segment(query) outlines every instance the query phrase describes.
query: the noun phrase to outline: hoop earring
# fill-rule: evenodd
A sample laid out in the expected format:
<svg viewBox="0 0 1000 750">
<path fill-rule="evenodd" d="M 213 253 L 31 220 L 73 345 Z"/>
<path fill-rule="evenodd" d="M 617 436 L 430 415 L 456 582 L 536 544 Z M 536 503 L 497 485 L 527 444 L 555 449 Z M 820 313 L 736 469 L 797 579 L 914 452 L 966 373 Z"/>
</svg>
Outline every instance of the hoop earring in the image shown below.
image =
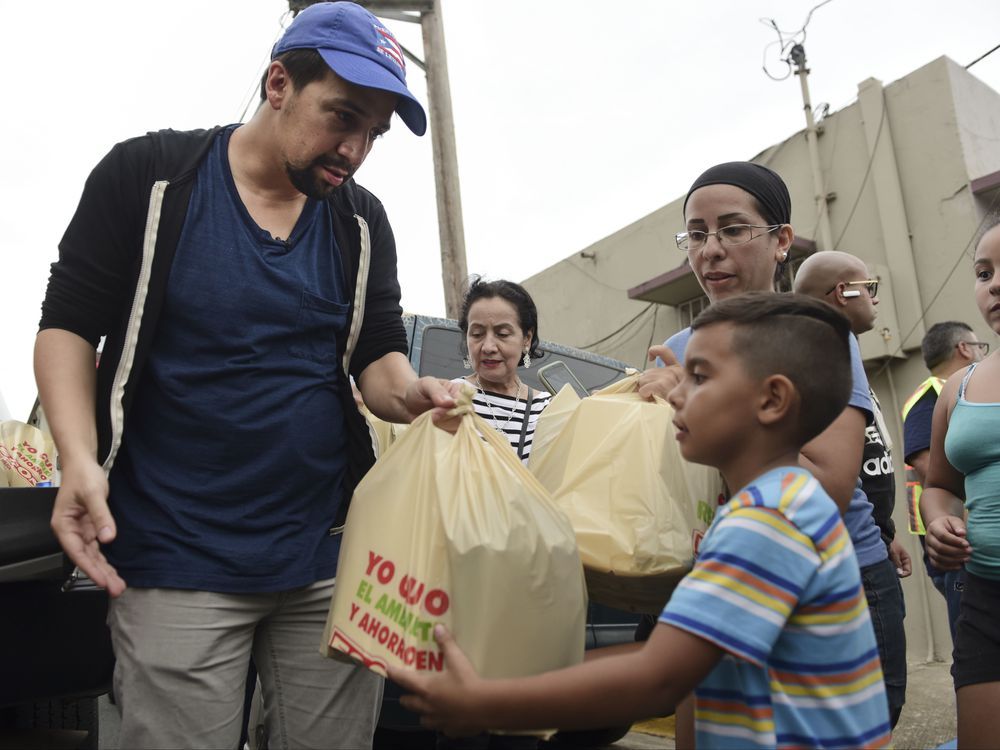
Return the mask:
<svg viewBox="0 0 1000 750">
<path fill-rule="evenodd" d="M 524 350 L 523 362 L 525 369 L 529 369 L 531 365 L 531 359 L 528 350 Z"/>
<path fill-rule="evenodd" d="M 472 366 L 468 356 L 464 357 L 463 358 L 463 365 L 464 369 L 468 370 L 472 370 Z"/>
</svg>

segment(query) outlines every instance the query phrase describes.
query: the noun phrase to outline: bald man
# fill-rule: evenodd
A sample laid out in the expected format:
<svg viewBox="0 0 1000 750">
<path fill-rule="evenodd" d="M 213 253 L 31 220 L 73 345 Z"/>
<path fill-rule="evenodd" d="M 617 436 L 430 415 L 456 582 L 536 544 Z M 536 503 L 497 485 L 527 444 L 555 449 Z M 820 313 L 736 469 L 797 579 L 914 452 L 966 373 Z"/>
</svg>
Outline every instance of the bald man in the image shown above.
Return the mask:
<svg viewBox="0 0 1000 750">
<path fill-rule="evenodd" d="M 866 414 L 865 446 L 858 484 L 845 517 L 858 560 L 880 654 L 890 706 L 890 716 L 894 727 L 905 701 L 906 674 L 904 618 L 905 612 L 899 578 L 911 574 L 911 558 L 895 539 L 895 528 L 892 518 L 895 496 L 895 482 L 891 453 L 891 443 L 876 397 L 862 371 L 854 376 L 866 380 L 854 384 L 870 393 L 872 411 Z M 865 263 L 854 255 L 838 251 L 817 252 L 805 260 L 796 274 L 793 291 L 817 298 L 837 309 L 847 317 L 856 336 L 873 329 L 877 315 L 877 280 L 872 278 Z"/>
</svg>

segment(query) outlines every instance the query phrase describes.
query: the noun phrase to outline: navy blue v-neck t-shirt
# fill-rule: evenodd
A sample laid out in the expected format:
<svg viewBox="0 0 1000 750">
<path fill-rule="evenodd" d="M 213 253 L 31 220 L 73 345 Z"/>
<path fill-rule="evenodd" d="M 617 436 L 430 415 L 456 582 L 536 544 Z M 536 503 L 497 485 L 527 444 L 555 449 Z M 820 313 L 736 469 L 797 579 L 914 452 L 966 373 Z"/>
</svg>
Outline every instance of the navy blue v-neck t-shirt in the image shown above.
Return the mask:
<svg viewBox="0 0 1000 750">
<path fill-rule="evenodd" d="M 119 533 L 104 553 L 129 585 L 239 593 L 288 590 L 334 576 L 340 539 L 328 534 L 342 497 L 346 444 L 337 344 L 348 326 L 347 287 L 334 237 L 332 212 L 326 202 L 309 198 L 288 241 L 278 241 L 255 223 L 240 198 L 228 162 L 228 144 L 235 125 L 222 131 L 200 168 L 168 281 L 165 303 L 125 427 L 121 449 L 110 475 L 110 503 Z"/>
</svg>

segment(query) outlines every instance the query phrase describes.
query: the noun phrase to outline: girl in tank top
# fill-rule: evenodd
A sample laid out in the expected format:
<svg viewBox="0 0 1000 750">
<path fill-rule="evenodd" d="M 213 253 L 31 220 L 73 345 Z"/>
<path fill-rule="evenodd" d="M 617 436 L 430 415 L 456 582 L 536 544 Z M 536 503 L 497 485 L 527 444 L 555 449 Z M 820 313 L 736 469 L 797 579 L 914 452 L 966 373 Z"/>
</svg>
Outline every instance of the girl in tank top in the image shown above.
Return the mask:
<svg viewBox="0 0 1000 750">
<path fill-rule="evenodd" d="M 927 531 L 927 550 L 933 564 L 944 570 L 954 570 L 965 563 L 968 573 L 955 632 L 952 674 L 956 690 L 959 747 L 985 747 L 996 746 L 995 717 L 1000 710 L 1000 352 L 996 352 L 949 378 L 938 400 L 933 418 L 930 465 L 920 509 Z M 994 333 L 1000 333 L 1000 221 L 984 232 L 977 246 L 973 264 L 975 301 L 985 321 Z"/>
</svg>

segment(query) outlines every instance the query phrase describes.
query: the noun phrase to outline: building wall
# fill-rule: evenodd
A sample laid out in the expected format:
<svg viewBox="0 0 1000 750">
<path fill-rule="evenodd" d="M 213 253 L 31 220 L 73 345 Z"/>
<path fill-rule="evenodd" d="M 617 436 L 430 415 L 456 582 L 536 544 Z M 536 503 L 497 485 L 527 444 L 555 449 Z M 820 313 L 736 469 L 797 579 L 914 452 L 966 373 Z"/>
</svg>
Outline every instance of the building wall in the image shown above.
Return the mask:
<svg viewBox="0 0 1000 750">
<path fill-rule="evenodd" d="M 992 210 L 1000 209 L 1000 188 L 987 195 L 973 195 L 970 182 L 1000 170 L 1000 96 L 950 59 L 941 57 L 885 87 L 873 78 L 859 84 L 859 100 L 822 120 L 818 144 L 834 246 L 863 258 L 882 279 L 877 327 L 860 338 L 870 380 L 882 404 L 893 442 L 897 483 L 896 524 L 913 560 L 914 575 L 902 582 L 907 603 L 906 628 L 910 658 L 949 659 L 951 647 L 943 601 L 925 576 L 918 539 L 906 533 L 906 509 L 899 410 L 911 392 L 927 375 L 918 351 L 924 329 L 939 321 L 955 319 L 969 323 L 983 340 L 997 342 L 973 305 L 971 257 L 982 220 Z M 682 195 L 656 211 L 524 281 L 536 301 L 545 337 L 613 356 L 642 369 L 650 343 L 660 343 L 679 328 L 678 308 L 629 298 L 627 291 L 681 264 L 686 257 L 674 246 L 673 235 L 683 228 Z M 821 243 L 805 133 L 799 132 L 752 158 L 782 174 L 792 195 L 792 223 L 798 234 Z M 706 168 L 715 161 L 706 153 Z"/>
</svg>

